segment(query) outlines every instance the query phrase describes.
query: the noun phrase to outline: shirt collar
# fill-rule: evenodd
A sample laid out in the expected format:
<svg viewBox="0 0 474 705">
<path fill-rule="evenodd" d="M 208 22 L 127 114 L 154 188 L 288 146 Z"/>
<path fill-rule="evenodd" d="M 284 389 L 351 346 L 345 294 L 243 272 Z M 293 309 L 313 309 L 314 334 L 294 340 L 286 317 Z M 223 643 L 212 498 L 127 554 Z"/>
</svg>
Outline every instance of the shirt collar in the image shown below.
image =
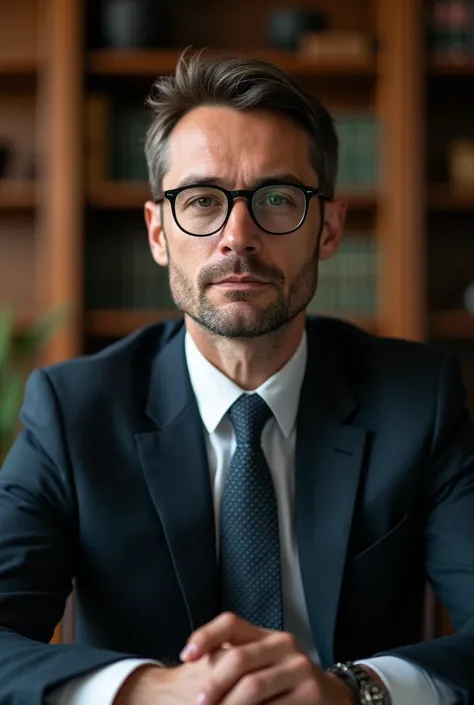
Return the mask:
<svg viewBox="0 0 474 705">
<path fill-rule="evenodd" d="M 198 349 L 190 334 L 186 332 L 185 341 L 185 354 L 190 378 L 202 420 L 209 434 L 213 433 L 231 406 L 246 390 L 241 388 L 210 363 Z M 255 390 L 267 403 L 276 419 L 284 436 L 289 436 L 295 424 L 301 389 L 307 361 L 307 342 L 306 331 L 304 331 L 300 344 L 291 358 L 282 368 Z"/>
</svg>

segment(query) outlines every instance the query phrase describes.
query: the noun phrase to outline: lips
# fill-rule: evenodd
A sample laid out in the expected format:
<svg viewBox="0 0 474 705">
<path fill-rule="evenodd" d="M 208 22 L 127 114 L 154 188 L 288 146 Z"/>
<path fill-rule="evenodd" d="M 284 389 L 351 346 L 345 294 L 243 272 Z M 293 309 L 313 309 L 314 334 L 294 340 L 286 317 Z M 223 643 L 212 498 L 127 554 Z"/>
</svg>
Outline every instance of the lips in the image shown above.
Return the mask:
<svg viewBox="0 0 474 705">
<path fill-rule="evenodd" d="M 239 284 L 243 284 L 247 283 L 254 284 L 265 284 L 268 282 L 252 277 L 244 277 L 232 276 L 215 282 L 215 284 L 228 284 L 232 283 Z"/>
</svg>

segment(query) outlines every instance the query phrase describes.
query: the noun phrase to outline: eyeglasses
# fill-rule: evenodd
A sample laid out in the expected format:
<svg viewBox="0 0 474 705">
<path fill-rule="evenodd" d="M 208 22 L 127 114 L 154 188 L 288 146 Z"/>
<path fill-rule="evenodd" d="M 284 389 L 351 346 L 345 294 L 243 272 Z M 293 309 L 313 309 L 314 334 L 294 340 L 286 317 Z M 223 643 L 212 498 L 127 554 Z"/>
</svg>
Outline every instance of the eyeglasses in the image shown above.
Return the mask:
<svg viewBox="0 0 474 705">
<path fill-rule="evenodd" d="M 158 204 L 166 197 L 170 202 L 174 219 L 180 229 L 191 236 L 204 237 L 215 234 L 225 226 L 229 218 L 235 199 L 241 197 L 246 199 L 249 212 L 253 220 L 260 229 L 269 234 L 278 235 L 289 234 L 300 228 L 306 218 L 311 198 L 317 197 L 322 212 L 323 202 L 328 199 L 320 190 L 310 187 L 287 183 L 274 182 L 251 190 L 228 190 L 219 186 L 201 184 L 197 184 L 164 191 L 154 202 Z"/>
</svg>

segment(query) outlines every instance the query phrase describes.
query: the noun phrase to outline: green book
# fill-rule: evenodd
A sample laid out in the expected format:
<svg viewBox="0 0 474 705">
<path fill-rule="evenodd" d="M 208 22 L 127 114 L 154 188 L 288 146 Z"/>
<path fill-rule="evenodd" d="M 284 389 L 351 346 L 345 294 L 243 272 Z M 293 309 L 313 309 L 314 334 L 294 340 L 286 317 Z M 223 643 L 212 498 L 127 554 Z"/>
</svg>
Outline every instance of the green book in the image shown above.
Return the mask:
<svg viewBox="0 0 474 705">
<path fill-rule="evenodd" d="M 148 173 L 144 149 L 147 128 L 149 123 L 149 118 L 145 112 L 137 109 L 119 107 L 112 112 L 110 129 L 109 156 L 109 171 L 111 179 L 123 181 L 148 181 Z"/>
</svg>

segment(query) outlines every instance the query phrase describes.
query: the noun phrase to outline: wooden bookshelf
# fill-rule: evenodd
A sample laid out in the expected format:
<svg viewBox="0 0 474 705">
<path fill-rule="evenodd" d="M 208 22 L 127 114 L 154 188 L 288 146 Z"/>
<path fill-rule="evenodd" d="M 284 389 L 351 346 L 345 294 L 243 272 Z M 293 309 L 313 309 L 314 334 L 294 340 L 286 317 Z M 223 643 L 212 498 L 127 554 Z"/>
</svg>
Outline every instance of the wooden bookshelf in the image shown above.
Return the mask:
<svg viewBox="0 0 474 705">
<path fill-rule="evenodd" d="M 448 310 L 444 311 L 436 311 L 431 314 L 430 319 L 430 332 L 432 338 L 442 340 L 474 340 L 474 315 L 462 310 Z"/>
<path fill-rule="evenodd" d="M 7 210 L 9 211 L 34 209 L 37 204 L 37 186 L 33 182 L 21 181 L 0 180 L 0 210 Z"/>
<path fill-rule="evenodd" d="M 173 72 L 179 55 L 179 51 L 124 51 L 98 50 L 90 53 L 87 62 L 89 74 L 105 76 L 110 75 L 129 75 L 156 76 L 169 74 Z M 260 49 L 240 51 L 235 49 L 239 56 L 246 55 L 268 60 L 294 75 L 299 77 L 312 76 L 322 76 L 335 77 L 339 76 L 375 78 L 376 74 L 376 63 L 375 58 L 367 61 L 346 61 L 316 62 L 302 57 L 295 53 Z M 207 51 L 206 55 L 215 56 L 232 53 L 232 49 Z"/>
</svg>

